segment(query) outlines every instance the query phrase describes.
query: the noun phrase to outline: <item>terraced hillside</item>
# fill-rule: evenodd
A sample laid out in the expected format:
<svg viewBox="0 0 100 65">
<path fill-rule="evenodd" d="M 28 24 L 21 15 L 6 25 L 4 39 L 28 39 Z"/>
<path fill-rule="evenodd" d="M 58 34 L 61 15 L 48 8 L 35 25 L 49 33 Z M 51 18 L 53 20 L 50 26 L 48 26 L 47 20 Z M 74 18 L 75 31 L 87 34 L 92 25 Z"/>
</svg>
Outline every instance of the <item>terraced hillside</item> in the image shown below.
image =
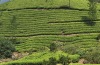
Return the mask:
<svg viewBox="0 0 100 65">
<path fill-rule="evenodd" d="M 90 22 L 87 19 L 86 21 L 86 17 L 88 17 L 88 7 L 87 5 L 88 1 L 86 0 L 81 0 L 78 2 L 78 0 L 70 0 L 72 1 L 71 6 L 72 9 L 66 9 L 62 9 L 64 8 L 62 7 L 67 5 L 67 8 L 68 8 L 68 0 L 58 0 L 56 3 L 56 0 L 51 0 L 51 1 L 46 3 L 44 0 L 43 1 L 39 0 L 33 1 L 35 0 L 12 0 L 12 1 L 5 4 L 0 5 L 0 10 L 4 10 L 0 12 L 0 34 L 1 36 L 10 37 L 13 35 L 11 34 L 14 33 L 14 37 L 16 37 L 19 42 L 20 40 L 20 44 L 17 44 L 15 45 L 18 52 L 34 52 L 48 51 L 50 50 L 49 47 L 52 42 L 55 42 L 61 45 L 62 43 L 63 45 L 63 50 L 68 49 L 66 48 L 71 47 L 72 48 L 77 47 L 77 51 L 86 50 L 91 48 L 95 48 L 100 45 L 97 39 L 97 38 L 100 33 L 100 13 L 99 9 L 97 15 L 97 17 L 98 19 L 94 21 Z M 13 16 L 15 16 L 15 22 L 13 23 L 17 24 L 16 26 L 16 30 L 15 28 L 13 32 L 11 31 L 13 30 L 9 30 L 9 27 L 11 27 L 11 21 L 13 20 Z M 82 4 L 77 5 L 77 3 L 81 3 Z M 98 4 L 98 10 L 99 8 L 100 8 L 99 6 L 100 4 Z M 10 6 L 13 5 L 15 6 Z"/>
<path fill-rule="evenodd" d="M 20 37 L 21 39 L 21 37 L 31 39 L 32 37 L 33 41 L 32 39 L 33 42 L 30 42 L 30 44 L 32 43 L 37 45 L 39 43 L 43 45 L 45 45 L 41 43 L 46 43 L 44 44 L 49 45 L 47 44 L 53 41 L 59 41 L 61 40 L 56 39 L 56 37 L 61 37 L 62 40 L 61 41 L 64 40 L 64 42 L 68 43 L 69 42 L 70 42 L 74 43 L 75 39 L 74 41 L 71 37 L 75 38 L 74 37 L 76 36 L 75 40 L 76 38 L 76 42 L 77 40 L 76 37 L 77 38 L 79 38 L 79 40 L 78 41 L 82 41 L 83 39 L 80 39 L 81 35 L 82 36 L 87 37 L 88 35 L 90 39 L 89 40 L 91 39 L 91 35 L 96 37 L 94 37 L 95 42 L 96 44 L 96 38 L 100 31 L 99 26 L 100 28 L 99 24 L 100 25 L 99 19 L 100 17 L 99 18 L 100 13 L 98 11 L 98 21 L 95 21 L 92 25 L 87 23 L 88 22 L 84 22 L 83 19 L 84 16 L 88 16 L 87 11 L 70 10 L 62 10 L 64 9 L 58 10 L 34 10 L 32 9 L 28 10 L 24 9 L 26 10 L 10 11 L 5 11 L 2 13 L 1 20 L 1 29 L 0 27 L 1 31 L 0 33 L 2 36 L 2 34 L 6 36 L 11 36 L 13 32 L 9 31 L 10 21 L 12 20 L 12 16 L 15 15 L 16 17 L 17 30 L 16 28 L 15 31 L 15 35 L 16 37 Z M 37 44 L 34 40 L 34 38 L 38 40 Z M 85 38 L 84 40 L 83 43 L 87 44 L 86 43 Z M 50 42 L 48 38 L 50 38 L 51 41 Z M 92 40 L 88 42 L 93 42 L 93 40 Z M 70 38 L 69 40 L 67 39 L 65 38 Z M 24 45 L 25 43 L 24 48 L 26 44 L 27 47 L 26 43 L 25 42 Z M 39 38 L 40 41 L 38 41 Z M 69 41 L 67 42 L 66 39 L 67 40 Z M 62 38 L 64 37 L 65 39 Z M 45 39 L 43 40 L 40 39 Z M 46 41 L 47 38 L 47 43 Z M 86 40 L 88 41 L 87 38 Z M 21 45 L 23 45 L 22 43 Z M 29 46 L 28 48 L 30 48 Z M 29 45 L 29 42 L 28 43 Z"/>
</svg>

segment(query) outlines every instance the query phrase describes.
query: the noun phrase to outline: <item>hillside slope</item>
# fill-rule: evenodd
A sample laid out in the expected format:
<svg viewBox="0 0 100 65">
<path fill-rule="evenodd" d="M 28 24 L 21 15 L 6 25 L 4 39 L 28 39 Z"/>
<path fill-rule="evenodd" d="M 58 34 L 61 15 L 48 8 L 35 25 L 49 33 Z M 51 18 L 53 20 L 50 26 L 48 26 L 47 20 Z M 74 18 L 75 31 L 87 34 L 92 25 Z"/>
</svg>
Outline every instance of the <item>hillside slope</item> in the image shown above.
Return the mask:
<svg viewBox="0 0 100 65">
<path fill-rule="evenodd" d="M 46 0 L 11 0 L 11 2 L 9 2 L 0 6 L 1 11 L 2 10 L 7 9 L 5 10 L 10 9 L 17 9 L 28 8 L 26 9 L 33 8 L 31 9 L 38 8 L 69 8 L 69 0 L 48 0 L 46 3 Z M 88 9 L 88 0 L 70 0 L 70 7 L 73 9 Z M 98 2 L 98 9 L 100 9 L 100 6 L 99 8 L 100 4 Z"/>
<path fill-rule="evenodd" d="M 94 21 L 90 21 L 85 18 L 88 17 L 88 10 L 85 9 L 88 9 L 88 1 L 86 0 L 71 0 L 71 9 L 69 9 L 69 1 L 67 0 L 48 0 L 48 2 L 47 2 L 44 0 L 35 0 L 37 1 L 31 0 L 11 0 L 13 1 L 0 5 L 0 10 L 4 10 L 0 12 L 0 36 L 8 37 L 8 38 L 12 36 L 16 37 L 17 41 L 21 43 L 17 44 L 15 44 L 15 46 L 17 50 L 17 52 L 26 52 L 33 53 L 31 56 L 31 57 L 35 57 L 32 55 L 34 55 L 34 52 L 46 52 L 50 50 L 49 47 L 51 43 L 56 43 L 60 46 L 61 45 L 60 51 L 61 50 L 68 52 L 70 54 L 74 54 L 74 52 L 72 53 L 70 53 L 71 50 L 79 52 L 77 53 L 81 53 L 81 51 L 87 50 L 94 49 L 98 46 L 100 46 L 99 41 L 98 39 L 97 39 L 100 34 L 100 11 L 97 12 L 97 17 L 98 19 Z M 14 29 L 10 30 L 11 27 L 12 29 L 11 22 L 14 21 L 13 25 L 16 25 L 12 27 L 16 27 Z M 22 61 L 24 63 L 27 61 L 23 58 Z M 98 4 L 98 9 L 100 9 L 100 4 Z M 26 58 L 30 59 L 30 57 L 30 56 L 28 56 Z M 19 59 L 17 63 L 21 63 Z M 32 58 L 33 61 L 35 59 L 33 58 Z M 38 56 L 40 57 L 42 54 Z M 6 10 L 9 9 L 9 11 Z M 13 18 L 14 16 L 14 20 Z M 32 60 L 28 60 L 30 61 Z M 13 10 L 10 10 L 11 9 Z"/>
<path fill-rule="evenodd" d="M 1 20 L 1 28 L 0 28 L 1 30 L 0 35 L 5 35 L 6 37 L 10 37 L 12 35 L 12 31 L 10 29 L 9 31 L 10 23 L 11 19 L 12 21 L 12 17 L 13 15 L 17 17 L 16 18 L 17 29 L 14 30 L 14 36 L 18 37 L 23 43 L 24 44 L 19 44 L 17 47 L 22 49 L 19 49 L 20 52 L 23 48 L 24 52 L 26 49 L 27 51 L 32 49 L 35 50 L 32 48 L 37 48 L 37 49 L 41 47 L 37 46 L 38 45 L 45 45 L 45 43 L 47 47 L 50 43 L 51 43 L 55 41 L 61 42 L 59 41 L 66 43 L 66 44 L 71 43 L 80 43 L 80 40 L 82 44 L 91 43 L 91 42 L 96 44 L 97 43 L 96 38 L 98 35 L 100 31 L 99 25 L 100 25 L 99 17 L 100 13 L 98 11 L 98 21 L 92 22 L 93 23 L 89 22 L 89 23 L 84 21 L 83 18 L 84 16 L 88 16 L 88 12 L 86 11 L 70 10 L 62 10 L 64 9 L 60 10 L 34 10 L 30 9 L 30 10 L 25 9 L 27 10 L 11 11 L 6 11 L 2 13 Z M 82 38 L 81 35 L 85 37 Z M 27 41 L 28 42 L 24 42 L 25 41 L 23 40 Z M 68 36 L 69 40 L 67 38 Z M 28 40 L 28 41 L 26 40 L 27 38 Z M 88 38 L 86 37 L 89 36 Z"/>
</svg>

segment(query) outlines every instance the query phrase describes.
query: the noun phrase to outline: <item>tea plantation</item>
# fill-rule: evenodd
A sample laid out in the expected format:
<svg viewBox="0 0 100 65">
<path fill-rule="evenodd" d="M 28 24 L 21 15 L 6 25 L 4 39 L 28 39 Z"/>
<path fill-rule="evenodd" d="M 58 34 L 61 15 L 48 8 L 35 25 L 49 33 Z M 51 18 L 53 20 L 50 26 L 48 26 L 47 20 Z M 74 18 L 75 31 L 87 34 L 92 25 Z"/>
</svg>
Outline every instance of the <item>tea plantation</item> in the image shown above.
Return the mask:
<svg viewBox="0 0 100 65">
<path fill-rule="evenodd" d="M 85 58 L 84 56 L 86 52 L 91 52 L 89 51 L 95 50 L 98 52 L 100 44 L 100 3 L 97 3 L 97 19 L 93 21 L 91 21 L 87 20 L 89 9 L 89 1 L 87 0 L 70 0 L 70 2 L 69 4 L 69 0 L 11 0 L 11 1 L 0 5 L 0 35 L 1 37 L 10 38 L 13 36 L 17 41 L 19 43 L 14 44 L 17 52 L 21 53 L 24 52 L 28 52 L 29 54 L 29 55 L 17 60 L 8 62 L 0 63 L 0 65 L 47 65 L 45 64 L 40 64 L 44 61 L 49 61 L 49 58 L 53 57 L 58 61 L 56 62 L 60 63 L 59 59 L 60 57 L 60 55 L 62 55 L 69 58 L 71 63 L 71 64 L 68 65 L 80 65 L 82 64 L 78 64 L 79 59 L 84 58 Z M 58 46 L 57 51 L 53 52 L 50 52 L 50 47 L 51 43 L 55 43 Z M 98 64 L 90 64 L 91 62 L 88 64 L 83 64 L 86 65 L 100 65 Z M 10 23 L 13 22 L 12 24 Z M 100 57 L 99 58 L 100 60 Z"/>
</svg>

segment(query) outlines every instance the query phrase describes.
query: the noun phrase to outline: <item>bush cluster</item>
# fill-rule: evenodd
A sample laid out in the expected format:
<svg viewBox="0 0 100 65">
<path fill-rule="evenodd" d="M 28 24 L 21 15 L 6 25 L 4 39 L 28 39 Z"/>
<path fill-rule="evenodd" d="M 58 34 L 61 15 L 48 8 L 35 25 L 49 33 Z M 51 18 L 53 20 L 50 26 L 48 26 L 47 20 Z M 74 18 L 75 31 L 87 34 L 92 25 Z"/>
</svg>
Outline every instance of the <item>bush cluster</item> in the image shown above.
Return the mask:
<svg viewBox="0 0 100 65">
<path fill-rule="evenodd" d="M 8 65 L 57 65 L 57 63 L 61 63 L 63 65 L 68 65 L 69 63 L 69 58 L 62 55 L 61 57 L 60 55 L 59 61 L 54 57 L 50 57 L 48 61 L 44 60 L 43 62 L 33 63 L 35 62 L 14 62 L 6 64 Z"/>
<path fill-rule="evenodd" d="M 15 50 L 15 48 L 13 44 L 10 40 L 6 39 L 0 39 L 0 59 L 5 58 L 10 58 L 12 56 L 12 52 L 16 51 Z"/>
<path fill-rule="evenodd" d="M 83 57 L 90 63 L 96 64 L 100 64 L 100 51 L 99 53 L 100 48 L 97 48 L 93 49 L 89 49 L 85 54 Z"/>
</svg>

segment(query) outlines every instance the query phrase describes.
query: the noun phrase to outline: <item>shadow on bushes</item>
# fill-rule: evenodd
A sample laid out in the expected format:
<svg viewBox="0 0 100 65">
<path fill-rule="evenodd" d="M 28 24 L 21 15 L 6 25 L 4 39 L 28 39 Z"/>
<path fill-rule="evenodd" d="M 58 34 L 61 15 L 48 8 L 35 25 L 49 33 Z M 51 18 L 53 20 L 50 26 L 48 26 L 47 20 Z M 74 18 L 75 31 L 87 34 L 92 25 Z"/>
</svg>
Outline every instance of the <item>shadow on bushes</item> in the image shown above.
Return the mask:
<svg viewBox="0 0 100 65">
<path fill-rule="evenodd" d="M 88 17 L 86 16 L 82 16 L 82 20 L 86 25 L 90 26 L 94 26 L 96 23 L 95 24 L 94 20 L 92 20 Z"/>
<path fill-rule="evenodd" d="M 96 39 L 99 43 L 100 39 L 100 33 L 96 38 Z"/>
<path fill-rule="evenodd" d="M 81 9 L 70 7 L 68 5 L 64 5 L 62 6 L 61 6 L 57 9 L 64 9 L 75 10 L 83 11 L 87 11 L 87 9 Z"/>
<path fill-rule="evenodd" d="M 69 6 L 65 5 L 61 6 L 60 5 L 59 9 L 71 9 Z"/>
</svg>

